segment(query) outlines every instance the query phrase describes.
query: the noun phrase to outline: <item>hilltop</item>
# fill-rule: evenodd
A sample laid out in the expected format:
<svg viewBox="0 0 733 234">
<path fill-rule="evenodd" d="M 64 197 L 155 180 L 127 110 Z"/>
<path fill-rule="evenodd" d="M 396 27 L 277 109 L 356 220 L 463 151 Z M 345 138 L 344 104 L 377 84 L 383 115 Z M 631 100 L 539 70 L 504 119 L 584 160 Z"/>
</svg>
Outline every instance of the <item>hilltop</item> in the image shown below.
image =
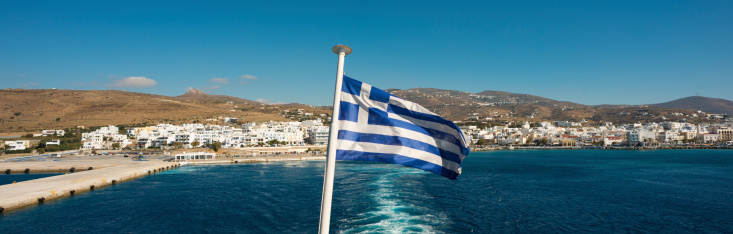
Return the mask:
<svg viewBox="0 0 733 234">
<path fill-rule="evenodd" d="M 216 102 L 232 102 L 233 104 L 246 105 L 263 105 L 265 104 L 245 99 L 230 96 L 220 95 L 210 95 L 203 92 L 196 88 L 189 90 L 184 94 L 174 98 L 178 100 L 195 101 L 202 101 L 207 102 L 205 101 Z"/>
<path fill-rule="evenodd" d="M 668 102 L 656 104 L 649 104 L 650 107 L 683 109 L 700 110 L 705 112 L 714 113 L 733 114 L 733 101 L 717 98 L 713 98 L 698 96 L 692 96 L 690 97 L 682 98 Z"/>
</svg>

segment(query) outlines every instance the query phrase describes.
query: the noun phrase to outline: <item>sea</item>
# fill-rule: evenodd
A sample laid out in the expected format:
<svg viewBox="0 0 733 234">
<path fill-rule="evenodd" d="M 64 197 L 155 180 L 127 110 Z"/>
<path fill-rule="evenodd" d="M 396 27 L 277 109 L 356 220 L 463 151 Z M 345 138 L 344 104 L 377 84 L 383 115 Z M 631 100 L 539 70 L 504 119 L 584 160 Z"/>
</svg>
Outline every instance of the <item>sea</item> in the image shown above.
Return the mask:
<svg viewBox="0 0 733 234">
<path fill-rule="evenodd" d="M 14 182 L 20 182 L 24 181 L 37 179 L 47 177 L 59 175 L 64 174 L 62 173 L 34 173 L 30 174 L 0 174 L 0 185 L 11 184 Z"/>
<path fill-rule="evenodd" d="M 391 164 L 339 161 L 336 169 L 331 227 L 333 233 L 733 233 L 733 150 L 513 150 L 470 153 L 463 163 L 463 174 L 454 181 L 422 170 Z M 0 233 L 313 233 L 318 230 L 324 161 L 297 161 L 224 165 L 192 165 L 13 211 L 0 214 Z"/>
</svg>

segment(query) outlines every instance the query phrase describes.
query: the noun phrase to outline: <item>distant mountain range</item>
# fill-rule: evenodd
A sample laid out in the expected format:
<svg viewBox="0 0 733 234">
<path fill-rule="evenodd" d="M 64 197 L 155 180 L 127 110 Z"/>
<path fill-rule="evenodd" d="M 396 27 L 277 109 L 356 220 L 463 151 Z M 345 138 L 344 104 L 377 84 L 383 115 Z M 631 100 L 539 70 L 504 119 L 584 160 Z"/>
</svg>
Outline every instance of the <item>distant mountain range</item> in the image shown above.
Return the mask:
<svg viewBox="0 0 733 234">
<path fill-rule="evenodd" d="M 717 98 L 713 98 L 698 96 L 689 96 L 691 97 L 682 98 L 667 102 L 655 104 L 635 105 L 595 105 L 596 108 L 625 108 L 630 107 L 645 106 L 659 108 L 686 109 L 689 110 L 698 110 L 709 113 L 729 114 L 733 114 L 733 101 Z"/>
<path fill-rule="evenodd" d="M 392 89 L 385 90 L 402 98 L 416 102 L 437 113 L 455 120 L 468 119 L 500 119 L 509 117 L 522 119 L 565 120 L 573 121 L 585 119 L 591 121 L 631 122 L 648 121 L 677 120 L 687 119 L 684 115 L 691 115 L 698 110 L 710 113 L 724 114 L 733 112 L 733 102 L 722 99 L 695 96 L 664 103 L 643 105 L 606 105 L 590 106 L 571 102 L 559 101 L 527 94 L 520 94 L 498 91 L 486 91 L 475 93 L 429 88 L 415 88 L 406 90 Z"/>
<path fill-rule="evenodd" d="M 699 110 L 710 113 L 714 113 L 733 114 L 733 101 L 717 98 L 711 98 L 699 96 L 692 96 L 688 97 L 679 99 L 664 103 L 654 104 L 648 105 L 652 107 L 663 108 L 690 109 L 695 110 Z"/>
<path fill-rule="evenodd" d="M 269 105 L 245 99 L 222 95 L 210 95 L 195 89 L 190 90 L 183 95 L 175 97 L 111 90 L 4 89 L 0 91 L 0 132 L 14 132 L 53 128 L 63 128 L 79 126 L 98 126 L 110 124 L 152 124 L 160 122 L 179 123 L 201 122 L 221 116 L 230 116 L 246 121 L 288 120 L 300 117 L 291 115 L 298 109 L 302 109 L 309 113 L 330 115 L 330 108 L 313 106 L 305 104 L 277 104 Z M 589 106 L 570 102 L 558 101 L 538 96 L 497 91 L 486 91 L 475 93 L 429 88 L 415 88 L 404 90 L 392 89 L 386 90 L 405 99 L 415 102 L 451 120 L 536 121 L 557 120 L 626 123 L 624 122 L 665 121 L 703 121 L 688 118 L 699 110 L 710 113 L 733 113 L 733 102 L 723 99 L 694 96 L 663 103 L 644 105 L 609 105 Z"/>
</svg>

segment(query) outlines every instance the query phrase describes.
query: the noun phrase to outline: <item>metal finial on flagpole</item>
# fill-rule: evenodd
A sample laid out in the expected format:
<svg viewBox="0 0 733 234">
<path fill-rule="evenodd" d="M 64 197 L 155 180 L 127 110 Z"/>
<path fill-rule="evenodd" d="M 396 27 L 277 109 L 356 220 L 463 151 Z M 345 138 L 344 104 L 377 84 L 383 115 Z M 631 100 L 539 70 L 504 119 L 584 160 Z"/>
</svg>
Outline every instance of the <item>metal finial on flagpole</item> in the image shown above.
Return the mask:
<svg viewBox="0 0 733 234">
<path fill-rule="evenodd" d="M 331 122 L 328 145 L 326 166 L 324 176 L 324 180 L 322 196 L 322 203 L 319 229 L 319 233 L 324 234 L 329 233 L 330 219 L 333 188 L 335 168 L 337 134 L 339 127 L 338 117 L 340 112 L 341 91 L 342 87 L 344 59 L 346 55 L 350 54 L 353 50 L 351 48 L 345 45 L 337 45 L 332 48 L 333 52 L 339 55 L 337 70 L 337 76 L 334 97 L 333 111 L 331 117 Z"/>
<path fill-rule="evenodd" d="M 335 54 L 340 54 L 342 51 L 346 54 L 344 55 L 349 55 L 352 51 L 353 50 L 349 47 L 345 45 L 337 45 L 333 47 L 332 50 Z"/>
</svg>

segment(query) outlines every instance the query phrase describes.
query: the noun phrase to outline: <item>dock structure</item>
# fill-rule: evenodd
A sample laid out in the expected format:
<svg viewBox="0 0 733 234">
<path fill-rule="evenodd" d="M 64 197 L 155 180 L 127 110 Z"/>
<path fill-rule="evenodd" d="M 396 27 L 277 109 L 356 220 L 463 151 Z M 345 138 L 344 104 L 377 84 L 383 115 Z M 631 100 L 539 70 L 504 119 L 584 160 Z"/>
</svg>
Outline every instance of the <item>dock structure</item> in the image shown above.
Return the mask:
<svg viewBox="0 0 733 234">
<path fill-rule="evenodd" d="M 298 155 L 290 155 L 288 156 L 252 157 L 238 158 L 213 158 L 206 160 L 183 160 L 165 161 L 161 160 L 145 161 L 132 161 L 126 158 L 78 159 L 70 159 L 66 161 L 13 162 L 0 162 L 0 173 L 68 173 L 63 175 L 59 175 L 0 186 L 0 213 L 72 195 L 148 175 L 186 165 L 205 164 L 227 164 L 269 162 L 325 160 L 326 156 Z"/>
<path fill-rule="evenodd" d="M 222 158 L 210 160 L 175 160 L 182 165 L 193 164 L 221 164 L 244 163 L 251 163 L 270 162 L 293 161 L 303 161 L 326 160 L 326 156 L 298 156 L 295 155 L 291 156 L 282 156 L 260 157 L 234 158 L 226 159 Z"/>
<path fill-rule="evenodd" d="M 83 162 L 69 162 L 65 164 L 57 165 L 43 162 L 33 163 L 0 163 L 0 168 L 10 168 L 27 169 L 31 172 L 59 172 L 50 169 L 63 167 L 66 172 L 72 171 L 72 173 L 9 184 L 0 186 L 0 213 L 43 202 L 79 193 L 114 184 L 177 167 L 182 163 L 175 162 L 153 161 L 102 161 L 98 162 L 88 161 L 85 166 Z M 86 171 L 77 172 L 74 165 Z"/>
<path fill-rule="evenodd" d="M 100 162 L 90 163 L 82 161 L 60 161 L 58 162 L 4 162 L 0 163 L 0 173 L 7 174 L 37 173 L 65 173 L 78 172 L 90 170 L 107 168 L 116 166 L 118 163 L 113 161 L 107 162 Z"/>
</svg>

